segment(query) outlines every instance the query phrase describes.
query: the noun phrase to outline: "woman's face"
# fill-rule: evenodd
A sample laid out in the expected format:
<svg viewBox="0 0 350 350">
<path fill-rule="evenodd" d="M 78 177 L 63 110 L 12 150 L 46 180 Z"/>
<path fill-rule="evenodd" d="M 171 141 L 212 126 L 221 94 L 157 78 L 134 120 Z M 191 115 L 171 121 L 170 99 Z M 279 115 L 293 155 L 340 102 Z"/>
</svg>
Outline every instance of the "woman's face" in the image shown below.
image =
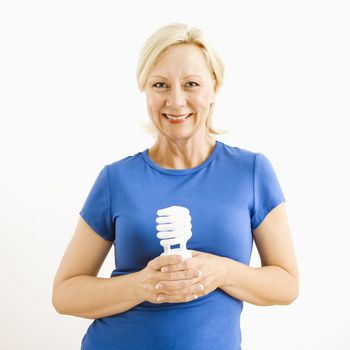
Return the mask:
<svg viewBox="0 0 350 350">
<path fill-rule="evenodd" d="M 159 132 L 165 136 L 174 139 L 189 138 L 200 130 L 206 134 L 206 129 L 205 122 L 208 115 L 210 106 L 215 100 L 216 93 L 214 89 L 215 81 L 210 72 L 203 53 L 201 49 L 197 46 L 192 44 L 179 44 L 164 53 L 150 74 L 145 90 L 147 101 L 148 114 Z M 176 116 L 182 117 L 175 119 Z"/>
</svg>

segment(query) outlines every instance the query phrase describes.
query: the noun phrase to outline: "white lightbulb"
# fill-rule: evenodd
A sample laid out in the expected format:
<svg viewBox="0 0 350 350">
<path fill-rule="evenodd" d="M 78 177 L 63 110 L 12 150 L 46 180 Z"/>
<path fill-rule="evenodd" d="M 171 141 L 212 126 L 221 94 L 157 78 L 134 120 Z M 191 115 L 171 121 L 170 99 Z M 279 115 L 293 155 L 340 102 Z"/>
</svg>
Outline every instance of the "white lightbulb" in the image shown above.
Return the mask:
<svg viewBox="0 0 350 350">
<path fill-rule="evenodd" d="M 186 243 L 192 235 L 192 228 L 190 212 L 186 207 L 176 206 L 171 206 L 171 207 L 160 209 L 156 212 L 158 216 L 155 221 L 159 224 L 156 228 L 158 232 L 157 237 L 161 239 L 160 244 L 164 247 L 164 252 L 160 255 L 171 255 L 176 254 L 180 255 L 185 259 L 192 257 L 191 251 L 187 250 Z M 180 248 L 171 248 L 171 245 L 175 245 L 179 244 Z"/>
</svg>

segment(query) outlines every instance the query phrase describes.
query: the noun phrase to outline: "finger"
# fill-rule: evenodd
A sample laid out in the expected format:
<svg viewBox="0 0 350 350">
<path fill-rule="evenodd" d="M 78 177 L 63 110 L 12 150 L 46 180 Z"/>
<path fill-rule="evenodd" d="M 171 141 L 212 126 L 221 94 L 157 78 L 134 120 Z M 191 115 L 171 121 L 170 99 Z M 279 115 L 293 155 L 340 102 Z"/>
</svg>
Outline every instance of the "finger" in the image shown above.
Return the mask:
<svg viewBox="0 0 350 350">
<path fill-rule="evenodd" d="M 183 261 L 183 259 L 181 255 L 177 254 L 172 254 L 174 255 L 161 255 L 156 258 L 152 260 L 148 263 L 150 267 L 154 270 L 158 271 L 164 266 L 170 265 L 177 264 Z"/>
<path fill-rule="evenodd" d="M 195 269 L 195 265 L 194 267 L 193 264 L 190 260 L 192 259 L 190 258 L 186 258 L 188 259 L 185 259 L 181 262 L 180 263 L 167 266 L 163 266 L 161 269 L 162 272 L 171 272 L 182 271 L 186 270 Z"/>
<path fill-rule="evenodd" d="M 190 250 L 192 254 L 192 257 L 194 257 L 200 254 L 201 254 L 201 252 L 196 250 Z"/>
<path fill-rule="evenodd" d="M 163 281 L 157 284 L 156 289 L 158 292 L 163 294 L 170 295 L 184 295 L 196 293 L 204 290 L 204 286 L 201 282 L 200 284 L 198 280 L 180 280 L 182 281 L 178 281 L 170 283 L 165 281 Z"/>
<path fill-rule="evenodd" d="M 160 294 L 157 300 L 161 302 L 176 303 L 183 302 L 187 302 L 192 301 L 198 299 L 198 297 L 196 294 L 180 296 L 170 296 L 162 294 Z"/>
<path fill-rule="evenodd" d="M 164 266 L 161 268 L 161 272 L 172 272 L 190 270 L 199 270 L 195 266 L 192 258 L 188 258 L 184 260 L 177 264 L 170 265 L 166 266 Z"/>
<path fill-rule="evenodd" d="M 192 269 L 190 270 L 181 271 L 169 272 L 165 272 L 161 274 L 160 279 L 160 280 L 165 281 L 176 281 L 192 279 L 199 277 L 201 277 L 200 276 L 196 270 Z"/>
<path fill-rule="evenodd" d="M 162 267 L 161 272 L 164 274 L 159 278 L 166 280 L 176 280 L 176 277 L 181 277 L 178 275 L 173 275 L 176 273 L 183 273 L 182 278 L 186 279 L 197 278 L 195 277 L 200 277 L 202 276 L 202 272 L 196 268 L 190 269 L 186 268 L 179 264 L 180 265 L 177 265 L 167 266 L 166 272 Z"/>
</svg>

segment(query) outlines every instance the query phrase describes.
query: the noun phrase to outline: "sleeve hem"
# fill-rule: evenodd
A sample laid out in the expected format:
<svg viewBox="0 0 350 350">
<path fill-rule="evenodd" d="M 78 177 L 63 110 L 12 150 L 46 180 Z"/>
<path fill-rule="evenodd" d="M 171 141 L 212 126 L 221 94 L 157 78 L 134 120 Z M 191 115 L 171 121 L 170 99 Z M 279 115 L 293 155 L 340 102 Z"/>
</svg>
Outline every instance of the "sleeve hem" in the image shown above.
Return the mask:
<svg viewBox="0 0 350 350">
<path fill-rule="evenodd" d="M 95 225 L 91 224 L 90 220 L 88 220 L 85 216 L 85 214 L 83 214 L 83 210 L 82 209 L 79 213 L 79 214 L 85 222 L 89 225 L 92 230 L 102 238 L 107 241 L 113 242 L 114 240 L 114 238 L 113 237 L 105 236 L 99 232 L 100 231 L 96 229 Z"/>
<path fill-rule="evenodd" d="M 276 207 L 283 202 L 285 202 L 285 198 L 282 198 L 268 208 L 263 211 L 259 217 L 253 218 L 252 222 L 253 222 L 252 226 L 252 230 L 255 230 L 264 220 L 269 213 Z"/>
</svg>

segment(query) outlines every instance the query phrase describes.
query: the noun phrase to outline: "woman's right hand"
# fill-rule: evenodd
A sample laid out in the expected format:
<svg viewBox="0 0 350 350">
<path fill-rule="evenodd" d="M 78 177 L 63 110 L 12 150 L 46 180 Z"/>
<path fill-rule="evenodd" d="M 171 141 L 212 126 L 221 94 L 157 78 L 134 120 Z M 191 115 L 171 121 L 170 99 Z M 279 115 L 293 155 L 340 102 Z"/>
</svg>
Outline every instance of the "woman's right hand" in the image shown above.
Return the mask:
<svg viewBox="0 0 350 350">
<path fill-rule="evenodd" d="M 163 301 L 157 299 L 160 294 L 172 295 L 172 302 L 188 302 L 197 299 L 198 289 L 195 288 L 198 286 L 199 276 L 197 269 L 190 268 L 190 263 L 191 257 L 183 261 L 181 255 L 161 255 L 152 260 L 150 260 L 145 268 L 140 271 L 140 278 L 138 281 L 139 285 L 138 286 L 142 292 L 143 296 L 143 300 L 153 303 L 158 304 L 162 303 Z M 169 265 L 175 265 L 181 263 L 183 267 L 181 271 L 173 272 L 161 272 L 162 267 Z M 158 283 L 163 281 L 164 282 L 169 281 L 176 282 L 171 284 L 177 286 L 172 289 L 156 288 Z"/>
</svg>

